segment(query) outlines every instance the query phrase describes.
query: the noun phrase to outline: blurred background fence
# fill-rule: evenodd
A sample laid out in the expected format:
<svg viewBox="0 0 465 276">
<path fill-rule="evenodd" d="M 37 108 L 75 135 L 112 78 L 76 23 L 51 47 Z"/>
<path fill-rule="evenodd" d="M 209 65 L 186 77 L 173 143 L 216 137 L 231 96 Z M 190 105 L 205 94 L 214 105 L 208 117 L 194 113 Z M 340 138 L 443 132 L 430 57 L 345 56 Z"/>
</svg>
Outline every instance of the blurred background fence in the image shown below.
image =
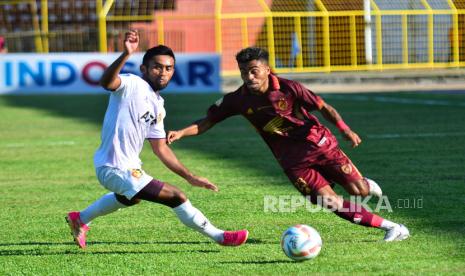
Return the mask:
<svg viewBox="0 0 465 276">
<path fill-rule="evenodd" d="M 465 65 L 465 0 L 161 0 L 157 1 L 143 0 L 12 0 L 0 1 L 0 35 L 4 37 L 9 52 L 113 52 L 122 50 L 121 39 L 128 28 L 138 29 L 141 34 L 141 51 L 157 44 L 167 44 L 179 53 L 205 52 L 222 54 L 222 75 L 238 74 L 234 56 L 241 48 L 249 46 L 260 46 L 268 49 L 271 57 L 271 64 L 277 73 L 304 72 L 329 72 L 334 71 L 461 67 Z"/>
</svg>

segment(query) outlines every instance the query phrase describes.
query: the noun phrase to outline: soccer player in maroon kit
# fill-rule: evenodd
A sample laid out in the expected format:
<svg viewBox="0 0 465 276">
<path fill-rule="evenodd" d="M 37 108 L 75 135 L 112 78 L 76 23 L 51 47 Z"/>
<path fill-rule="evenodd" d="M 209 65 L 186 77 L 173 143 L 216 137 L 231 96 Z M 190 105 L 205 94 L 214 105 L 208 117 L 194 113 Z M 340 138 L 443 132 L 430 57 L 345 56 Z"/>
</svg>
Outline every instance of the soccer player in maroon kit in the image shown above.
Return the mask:
<svg viewBox="0 0 465 276">
<path fill-rule="evenodd" d="M 267 144 L 290 180 L 303 196 L 309 196 L 311 201 L 333 211 L 336 215 L 353 223 L 386 230 L 384 241 L 402 240 L 409 237 L 409 231 L 404 225 L 395 223 L 371 213 L 360 205 L 346 200 L 336 194 L 329 183 L 341 184 L 350 195 L 363 196 L 374 195 L 380 197 L 382 193 L 381 189 L 373 180 L 363 177 L 351 161 L 339 147 L 336 137 L 310 112 L 319 111 L 325 119 L 336 125 L 345 139 L 350 141 L 354 148 L 361 143 L 360 137 L 346 125 L 337 111 L 318 96 L 298 82 L 281 78 L 272 74 L 268 62 L 269 54 L 261 48 L 250 47 L 242 50 L 237 54 L 236 58 L 244 84 L 235 91 L 226 95 L 209 108 L 206 117 L 181 130 L 168 132 L 168 142 L 171 143 L 183 137 L 201 134 L 228 117 L 241 114 L 252 124 Z"/>
</svg>

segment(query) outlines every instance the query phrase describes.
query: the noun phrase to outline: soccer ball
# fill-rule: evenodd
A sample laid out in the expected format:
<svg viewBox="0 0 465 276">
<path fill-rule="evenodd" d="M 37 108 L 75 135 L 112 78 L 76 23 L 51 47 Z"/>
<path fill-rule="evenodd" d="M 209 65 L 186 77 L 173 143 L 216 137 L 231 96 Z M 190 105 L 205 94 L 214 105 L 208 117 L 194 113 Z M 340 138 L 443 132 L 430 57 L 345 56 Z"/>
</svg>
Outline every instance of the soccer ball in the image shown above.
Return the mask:
<svg viewBox="0 0 465 276">
<path fill-rule="evenodd" d="M 296 261 L 301 261 L 315 258 L 319 253 L 321 249 L 322 245 L 322 240 L 318 232 L 313 228 L 309 226 L 305 225 L 296 225 L 289 228 L 283 233 L 281 240 L 281 246 L 285 254 L 290 258 Z"/>
</svg>

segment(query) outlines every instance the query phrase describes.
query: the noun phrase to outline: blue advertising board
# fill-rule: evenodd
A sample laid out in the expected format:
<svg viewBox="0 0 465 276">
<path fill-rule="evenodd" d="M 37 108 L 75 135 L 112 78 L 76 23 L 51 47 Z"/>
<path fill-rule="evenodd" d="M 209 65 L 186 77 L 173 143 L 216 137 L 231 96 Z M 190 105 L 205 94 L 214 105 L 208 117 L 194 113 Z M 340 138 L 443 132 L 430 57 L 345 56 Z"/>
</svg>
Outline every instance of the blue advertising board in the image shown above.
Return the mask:
<svg viewBox="0 0 465 276">
<path fill-rule="evenodd" d="M 80 53 L 54 53 L 52 54 L 8 54 L 0 55 L 0 94 L 36 94 L 51 93 L 68 94 L 91 94 L 105 91 L 97 84 L 104 70 L 117 58 L 120 54 Z M 170 84 L 164 91 L 168 93 L 219 93 L 221 88 L 220 71 L 220 57 L 216 54 L 176 54 L 176 60 L 175 73 Z M 123 68 L 122 72 L 140 75 L 139 67 L 144 53 L 138 53 L 131 56 Z"/>
</svg>

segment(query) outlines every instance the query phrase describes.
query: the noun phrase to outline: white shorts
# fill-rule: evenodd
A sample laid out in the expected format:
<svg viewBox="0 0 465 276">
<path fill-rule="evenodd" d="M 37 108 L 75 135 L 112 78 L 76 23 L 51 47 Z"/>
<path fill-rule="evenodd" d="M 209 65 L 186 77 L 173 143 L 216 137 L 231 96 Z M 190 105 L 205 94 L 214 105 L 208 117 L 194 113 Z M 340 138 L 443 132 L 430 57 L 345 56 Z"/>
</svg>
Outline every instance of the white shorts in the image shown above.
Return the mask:
<svg viewBox="0 0 465 276">
<path fill-rule="evenodd" d="M 111 191 L 119 195 L 123 195 L 130 200 L 133 197 L 149 183 L 153 180 L 153 177 L 147 174 L 141 169 L 135 169 L 123 170 L 116 168 L 105 166 L 100 167 L 96 168 L 96 174 L 99 181 L 102 186 Z"/>
</svg>

